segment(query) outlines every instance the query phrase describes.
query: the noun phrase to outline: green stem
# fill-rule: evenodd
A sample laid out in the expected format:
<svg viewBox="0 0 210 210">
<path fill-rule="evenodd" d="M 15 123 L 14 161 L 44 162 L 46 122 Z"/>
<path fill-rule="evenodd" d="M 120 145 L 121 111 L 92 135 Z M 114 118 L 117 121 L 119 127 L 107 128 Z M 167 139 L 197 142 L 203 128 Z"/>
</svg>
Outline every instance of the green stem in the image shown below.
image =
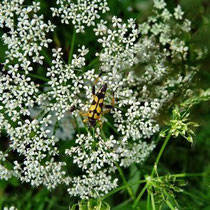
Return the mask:
<svg viewBox="0 0 210 210">
<path fill-rule="evenodd" d="M 150 205 L 151 196 L 148 189 L 147 191 L 147 210 L 150 210 L 150 208 L 151 210 Z"/>
<path fill-rule="evenodd" d="M 193 194 L 186 191 L 182 191 L 180 192 L 191 197 L 194 199 L 203 201 L 209 204 L 210 204 L 210 201 L 205 198 L 200 197 L 202 196 L 197 196 Z"/>
<path fill-rule="evenodd" d="M 72 60 L 74 49 L 75 42 L 76 36 L 76 30 L 74 29 L 71 43 L 69 55 L 68 62 L 68 64 L 70 64 Z"/>
<path fill-rule="evenodd" d="M 54 126 L 53 133 L 54 136 L 59 125 L 59 123 L 57 119 L 56 122 Z"/>
<path fill-rule="evenodd" d="M 120 165 L 116 164 L 118 170 L 123 182 L 127 187 L 127 190 L 130 196 L 134 201 L 135 199 L 135 198 L 132 190 L 128 184 L 122 170 L 119 166 Z"/>
<path fill-rule="evenodd" d="M 188 173 L 174 174 L 169 176 L 171 176 L 179 178 L 184 177 L 193 177 L 204 176 L 207 174 L 204 172 L 202 173 Z"/>
<path fill-rule="evenodd" d="M 83 68 L 82 69 L 83 73 L 84 72 L 89 68 L 98 62 L 99 62 L 99 58 L 98 57 L 94 59 L 88 64 L 88 65 Z"/>
<path fill-rule="evenodd" d="M 49 79 L 43 76 L 31 73 L 26 74 L 30 76 L 30 77 L 38 79 L 43 81 L 46 82 L 51 81 Z M 21 73 L 20 74 L 26 75 L 24 71 L 21 70 L 17 72 Z"/>
<path fill-rule="evenodd" d="M 146 180 L 140 180 L 142 181 L 132 182 L 117 188 L 113 190 L 101 198 L 103 200 L 115 193 L 120 191 L 130 186 L 138 184 L 146 183 Z"/>
<path fill-rule="evenodd" d="M 163 151 L 164 151 L 167 144 L 171 136 L 171 135 L 170 131 L 169 133 L 165 139 L 165 140 L 160 150 L 155 162 L 153 169 L 151 173 L 151 176 L 152 178 L 156 169 L 160 159 L 163 153 Z"/>
<path fill-rule="evenodd" d="M 151 200 L 152 206 L 152 210 L 156 210 L 154 196 L 152 191 L 151 194 Z"/>
<path fill-rule="evenodd" d="M 51 81 L 49 79 L 42 76 L 31 73 L 27 74 L 32 77 L 46 82 Z"/>
<path fill-rule="evenodd" d="M 117 130 L 110 122 L 106 121 L 106 124 L 112 128 L 117 134 L 118 132 Z"/>
<path fill-rule="evenodd" d="M 98 57 L 96 58 L 90 62 L 87 66 L 90 67 L 99 61 L 99 58 Z"/>
<path fill-rule="evenodd" d="M 145 180 L 142 180 L 134 182 L 128 183 L 124 185 L 113 190 L 101 198 L 103 200 L 108 197 L 115 193 L 120 191 L 128 187 L 128 186 L 132 186 L 133 185 L 146 183 L 149 180 L 143 179 Z M 201 176 L 205 176 L 205 173 L 183 173 L 179 174 L 169 175 L 171 176 L 179 178 L 180 177 L 192 177 Z M 160 178 L 161 179 L 165 177 L 166 176 L 161 176 L 159 177 L 158 178 L 158 179 Z M 153 180 L 154 182 L 157 178 L 152 178 L 151 181 Z M 146 190 L 145 188 L 144 192 Z"/>
<path fill-rule="evenodd" d="M 77 119 L 74 115 L 73 117 L 75 122 L 76 128 L 76 129 L 80 135 L 80 131 L 79 126 L 77 120 Z"/>
<path fill-rule="evenodd" d="M 50 66 L 52 66 L 52 60 L 43 48 L 41 51 L 41 53 L 45 58 L 47 62 L 49 65 Z"/>
<path fill-rule="evenodd" d="M 169 133 L 164 142 L 160 150 L 155 162 L 153 169 L 151 173 L 151 177 L 153 177 L 155 171 L 160 159 L 165 148 L 171 136 L 171 133 Z M 134 203 L 133 207 L 135 208 L 139 201 L 142 196 L 146 190 L 148 186 L 148 182 L 147 184 L 145 184 L 144 188 L 143 188 L 134 202 Z"/>
<path fill-rule="evenodd" d="M 165 201 L 168 206 L 171 210 L 175 210 L 175 209 L 171 203 L 170 204 L 169 200 L 167 200 Z"/>
<path fill-rule="evenodd" d="M 148 186 L 148 184 L 145 184 L 145 185 L 139 194 L 135 201 L 134 200 L 133 208 L 137 208 L 136 207 L 140 199 L 146 190 Z"/>
</svg>

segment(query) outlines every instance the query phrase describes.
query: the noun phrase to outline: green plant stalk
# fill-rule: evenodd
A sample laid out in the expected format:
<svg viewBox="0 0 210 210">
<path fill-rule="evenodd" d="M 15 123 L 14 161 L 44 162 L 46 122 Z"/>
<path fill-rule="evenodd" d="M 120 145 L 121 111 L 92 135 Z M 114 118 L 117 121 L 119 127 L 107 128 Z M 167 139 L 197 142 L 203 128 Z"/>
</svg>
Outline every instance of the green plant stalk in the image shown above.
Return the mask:
<svg viewBox="0 0 210 210">
<path fill-rule="evenodd" d="M 27 74 L 32 77 L 46 82 L 51 81 L 47 78 L 36 74 L 31 73 Z"/>
<path fill-rule="evenodd" d="M 76 36 L 76 30 L 74 29 L 71 43 L 69 55 L 68 62 L 68 64 L 70 64 L 72 60 L 74 49 L 75 42 Z"/>
<path fill-rule="evenodd" d="M 202 173 L 187 173 L 173 174 L 169 176 L 171 176 L 179 178 L 186 177 L 195 177 L 200 176 L 204 176 L 207 174 L 204 172 Z"/>
<path fill-rule="evenodd" d="M 56 120 L 56 122 L 54 126 L 53 133 L 54 136 L 59 125 L 58 120 Z"/>
<path fill-rule="evenodd" d="M 31 73 L 28 73 L 27 75 L 33 78 L 35 78 L 43 81 L 46 82 L 50 81 L 51 80 L 43 76 Z M 17 71 L 21 74 L 26 75 L 24 71 Z"/>
<path fill-rule="evenodd" d="M 151 192 L 151 200 L 152 206 L 152 210 L 156 210 L 154 198 L 153 192 Z"/>
<path fill-rule="evenodd" d="M 113 190 L 104 196 L 100 198 L 103 200 L 115 193 L 120 191 L 128 187 L 129 186 L 135 185 L 138 184 L 146 183 L 146 180 L 140 180 L 140 181 L 129 183 L 120 187 L 117 188 Z"/>
<path fill-rule="evenodd" d="M 103 200 L 115 193 L 120 191 L 128 187 L 128 186 L 132 186 L 133 185 L 146 183 L 147 181 L 145 178 L 144 180 L 136 181 L 137 182 L 127 183 L 127 184 L 117 188 L 113 190 L 104 196 L 100 198 Z M 174 174 L 169 176 L 171 176 L 179 178 L 184 177 L 192 177 L 201 176 L 205 176 L 205 173 L 183 173 L 179 174 Z M 159 176 L 161 177 L 157 177 L 159 178 L 163 178 L 166 176 Z M 154 180 L 157 178 L 152 178 L 152 180 Z"/>
<path fill-rule="evenodd" d="M 155 162 L 153 169 L 151 173 L 151 177 L 153 177 L 155 170 L 158 164 L 164 150 L 171 136 L 171 133 L 169 133 L 165 139 L 165 140 L 160 150 Z M 148 182 L 141 191 L 138 196 L 134 202 L 133 208 L 134 207 L 135 208 L 139 201 L 142 196 L 146 190 L 148 186 Z"/>
<path fill-rule="evenodd" d="M 169 205 L 173 206 L 174 209 L 180 209 L 180 208 L 177 201 L 175 201 L 177 200 L 173 198 L 168 192 L 164 190 L 163 193 L 166 197 L 167 195 L 167 198 L 169 198 L 168 200 L 164 200 L 169 202 L 167 203 L 168 206 L 168 203 L 170 204 Z M 170 200 L 174 202 L 175 208 L 171 203 L 171 201 L 170 203 L 169 200 L 170 199 Z"/>
<path fill-rule="evenodd" d="M 112 128 L 116 133 L 118 133 L 117 129 L 109 122 L 107 120 L 106 124 Z"/>
<path fill-rule="evenodd" d="M 196 199 L 207 203 L 210 204 L 210 201 L 205 198 L 202 198 L 193 194 L 186 191 L 182 191 L 180 192 L 191 197 L 194 199 Z"/>
<path fill-rule="evenodd" d="M 151 200 L 151 196 L 149 192 L 149 190 L 147 190 L 147 210 L 150 210 L 151 208 L 150 202 Z"/>
<path fill-rule="evenodd" d="M 165 140 L 159 152 L 154 165 L 153 169 L 151 173 L 151 177 L 153 177 L 155 170 L 156 169 L 160 159 L 163 153 L 163 151 L 164 151 L 167 144 L 171 136 L 171 135 L 170 131 L 169 133 L 165 139 Z"/>
<path fill-rule="evenodd" d="M 146 190 L 148 186 L 148 184 L 147 182 L 139 194 L 135 201 L 134 200 L 133 208 L 137 208 L 136 207 L 140 199 Z"/>
<path fill-rule="evenodd" d="M 77 120 L 75 116 L 73 116 L 75 122 L 76 128 L 76 129 L 80 135 L 80 131 L 79 126 Z"/>
<path fill-rule="evenodd" d="M 84 72 L 89 68 L 96 64 L 100 61 L 98 57 L 94 58 L 89 64 L 86 64 L 88 65 L 82 68 L 82 72 Z"/>
<path fill-rule="evenodd" d="M 47 63 L 48 63 L 49 66 L 52 66 L 52 60 L 43 48 L 41 51 L 41 53 L 44 57 L 45 58 Z"/>
<path fill-rule="evenodd" d="M 171 210 L 175 210 L 175 209 L 171 203 L 170 204 L 169 200 L 167 200 L 165 201 L 168 206 Z"/>
<path fill-rule="evenodd" d="M 88 64 L 88 67 L 90 67 L 95 64 L 99 61 L 99 58 L 98 57 L 94 59 Z"/>
<path fill-rule="evenodd" d="M 132 190 L 128 184 L 122 170 L 119 166 L 120 165 L 116 164 L 118 170 L 123 182 L 127 187 L 126 187 L 129 194 L 133 201 L 134 199 L 135 201 L 135 197 Z"/>
</svg>

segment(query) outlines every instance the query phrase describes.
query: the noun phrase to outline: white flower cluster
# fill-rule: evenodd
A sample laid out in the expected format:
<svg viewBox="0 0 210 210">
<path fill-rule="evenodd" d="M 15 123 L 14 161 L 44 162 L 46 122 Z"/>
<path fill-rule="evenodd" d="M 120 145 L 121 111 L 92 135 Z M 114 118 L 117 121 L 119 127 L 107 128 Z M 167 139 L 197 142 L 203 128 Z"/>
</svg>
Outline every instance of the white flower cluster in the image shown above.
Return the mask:
<svg viewBox="0 0 210 210">
<path fill-rule="evenodd" d="M 4 207 L 3 210 L 18 210 L 15 206 L 11 206 L 9 207 Z"/>
<path fill-rule="evenodd" d="M 36 95 L 38 91 L 37 87 L 31 79 L 32 78 L 25 76 L 27 75 L 21 75 L 20 73 L 16 73 L 18 74 L 12 76 L 9 74 L 6 75 L 2 74 L 0 78 L 0 99 L 2 103 L 4 106 L 4 112 L 12 119 L 10 120 L 17 121 L 20 117 L 20 115 L 29 115 L 30 113 L 28 109 L 28 107 L 32 107 L 34 104 L 36 100 Z M 19 71 L 18 70 L 19 65 L 17 63 L 15 66 L 9 65 L 9 72 L 11 69 Z"/>
<path fill-rule="evenodd" d="M 30 114 L 29 108 L 34 106 L 38 100 L 37 96 L 39 92 L 38 87 L 29 77 L 29 73 L 33 71 L 32 62 L 42 64 L 44 58 L 41 54 L 42 47 L 47 47 L 52 40 L 48 39 L 46 34 L 54 29 L 54 27 L 49 20 L 48 24 L 43 22 L 44 16 L 38 16 L 37 13 L 40 9 L 40 3 L 33 2 L 32 5 L 24 5 L 24 0 L 13 0 L 9 1 L 5 0 L 0 3 L 0 28 L 6 28 L 8 32 L 5 32 L 2 37 L 3 42 L 7 47 L 5 61 L 3 67 L 1 64 L 0 91 L 0 99 L 1 103 L 0 112 L 0 128 L 5 130 L 8 133 L 10 140 L 9 150 L 14 150 L 25 159 L 21 162 L 14 161 L 14 166 L 13 170 L 9 170 L 1 164 L 1 179 L 9 179 L 12 175 L 19 177 L 22 181 L 29 182 L 36 187 L 42 184 L 46 185 L 48 188 L 52 188 L 62 181 L 64 172 L 61 172 L 61 167 L 65 165 L 64 163 L 55 162 L 52 157 L 58 154 L 55 144 L 57 140 L 54 136 L 48 137 L 49 130 L 44 129 L 42 121 L 40 124 L 37 120 L 23 120 L 24 116 L 27 118 Z M 4 163 L 6 155 L 1 157 L 1 162 Z M 41 163 L 45 159 L 45 164 Z"/>
<path fill-rule="evenodd" d="M 72 59 L 71 64 L 67 64 L 63 61 L 62 56 L 61 48 L 57 49 L 53 49 L 53 56 L 54 60 L 52 60 L 53 65 L 47 69 L 47 74 L 45 75 L 51 79 L 48 83 L 50 87 L 47 91 L 39 95 L 39 100 L 38 98 L 39 103 L 43 109 L 48 112 L 55 112 L 58 120 L 62 119 L 65 113 L 70 110 L 72 106 L 84 107 L 84 106 L 80 98 L 80 94 L 85 88 L 88 92 L 87 95 L 91 95 L 90 87 L 85 84 L 86 81 L 92 81 L 97 77 L 94 74 L 94 69 L 90 70 L 86 72 L 79 76 L 79 70 L 85 66 L 85 56 L 89 51 L 83 47 L 80 49 L 78 49 L 79 55 L 74 54 Z"/>
<path fill-rule="evenodd" d="M 1 93 L 0 99 L 4 106 L 4 110 L 13 121 L 17 121 L 21 115 L 30 115 L 28 108 L 33 106 L 36 100 L 36 96 L 38 91 L 37 85 L 26 75 L 33 70 L 31 63 L 33 62 L 42 64 L 44 58 L 41 54 L 42 47 L 48 47 L 48 45 L 52 40 L 47 38 L 46 34 L 54 29 L 54 26 L 49 20 L 47 25 L 43 20 L 43 15 L 39 16 L 36 14 L 40 9 L 40 3 L 33 2 L 33 5 L 24 6 L 24 0 L 10 0 L 12 1 L 3 0 L 0 4 L 0 28 L 5 28 L 9 31 L 3 34 L 2 38 L 3 42 L 7 47 L 6 53 L 6 58 L 4 64 L 7 65 L 7 74 L 1 74 L 2 71 L 5 72 L 4 67 L 0 73 L 0 93 Z"/>
<path fill-rule="evenodd" d="M 58 184 L 63 182 L 63 175 L 65 175 L 65 172 L 61 170 L 65 163 L 59 162 L 55 162 L 52 157 L 58 155 L 58 151 L 55 145 L 58 140 L 54 136 L 48 137 L 49 130 L 44 130 L 42 124 L 41 126 L 37 120 L 30 121 L 26 120 L 23 122 L 19 121 L 17 126 L 14 129 L 9 123 L 5 125 L 5 129 L 6 129 L 10 137 L 10 149 L 17 151 L 19 155 L 25 157 L 22 162 L 14 161 L 14 174 L 19 177 L 21 181 L 30 182 L 33 186 L 38 186 L 41 184 L 45 185 L 48 189 L 53 188 Z M 43 159 L 45 163 L 43 165 Z"/>
<path fill-rule="evenodd" d="M 139 63 L 140 67 L 145 66 L 142 70 L 142 76 L 138 80 L 139 85 L 144 84 L 142 91 L 145 92 L 144 97 L 150 98 L 151 93 L 158 98 L 161 105 L 162 106 L 172 100 L 176 95 L 185 96 L 191 91 L 187 90 L 195 74 L 199 70 L 198 66 L 182 65 L 183 62 L 186 62 L 189 57 L 190 51 L 189 47 L 182 38 L 191 30 L 191 24 L 189 20 L 183 18 L 183 13 L 180 6 L 178 5 L 173 14 L 169 12 L 164 1 L 162 0 L 154 0 L 154 16 L 149 17 L 147 22 L 145 22 L 139 25 L 139 31 L 142 37 L 139 41 L 142 50 L 138 52 Z M 182 22 L 176 21 L 178 20 L 182 20 Z M 155 89 L 151 88 L 155 85 Z"/>
<path fill-rule="evenodd" d="M 76 165 L 84 171 L 88 170 L 94 172 L 95 172 L 107 165 L 109 166 L 107 170 L 112 172 L 115 167 L 115 164 L 119 159 L 118 155 L 113 151 L 112 151 L 117 144 L 117 141 L 113 139 L 115 137 L 111 136 L 106 141 L 100 136 L 100 132 L 97 128 L 97 132 L 95 135 L 95 139 L 89 132 L 87 136 L 83 134 L 77 136 L 76 142 L 75 143 L 79 146 L 73 147 L 70 148 L 72 149 L 66 149 L 66 154 L 73 157 L 73 163 L 78 164 Z M 97 144 L 96 142 L 97 139 Z"/>
<path fill-rule="evenodd" d="M 134 45 L 134 44 L 138 38 L 139 33 L 136 27 L 136 25 L 134 19 L 129 19 L 127 24 L 122 22 L 122 19 L 118 18 L 114 16 L 112 19 L 112 24 L 114 29 L 107 29 L 107 25 L 106 27 L 107 22 L 103 21 L 100 22 L 100 24 L 97 24 L 97 28 L 94 29 L 96 35 L 98 35 L 103 36 L 98 39 L 98 42 L 102 44 L 103 49 L 101 53 L 95 55 L 99 55 L 101 63 L 102 63 L 100 68 L 103 71 L 109 72 L 111 68 L 115 72 L 120 69 L 124 69 L 130 67 L 131 67 L 138 62 L 138 61 L 134 55 L 135 52 L 137 52 L 136 45 Z"/>
<path fill-rule="evenodd" d="M 117 179 L 112 180 L 114 179 L 109 175 L 107 175 L 107 171 L 106 170 L 100 171 L 97 174 L 93 173 L 92 172 L 87 170 L 87 175 L 84 175 L 80 177 L 74 177 L 72 181 L 73 187 L 69 188 L 68 191 L 71 196 L 78 196 L 78 195 L 83 199 L 87 199 L 90 197 L 99 197 L 107 193 L 112 189 L 116 187 L 117 187 Z"/>
<path fill-rule="evenodd" d="M 61 18 L 61 22 L 69 25 L 69 21 L 71 21 L 75 28 L 77 33 L 82 32 L 84 32 L 85 26 L 94 26 L 95 24 L 96 19 L 100 19 L 100 12 L 103 13 L 108 12 L 109 8 L 107 4 L 107 0 L 77 0 L 75 3 L 71 0 L 57 0 L 56 3 L 59 6 L 56 8 L 51 8 L 53 16 L 57 16 Z"/>
<path fill-rule="evenodd" d="M 82 122 L 78 112 L 88 110 L 92 97 L 92 84 L 98 76 L 95 69 L 90 69 L 86 64 L 85 56 L 89 51 L 82 45 L 73 56 L 68 65 L 64 62 L 61 48 L 53 49 L 51 65 L 46 70 L 46 82 L 43 90 L 31 80 L 30 74 L 33 70 L 32 63 L 43 64 L 44 58 L 41 54 L 43 47 L 47 47 L 51 40 L 47 38 L 47 33 L 54 30 L 54 25 L 50 23 L 44 23 L 43 16 L 36 15 L 40 8 L 39 2 L 23 7 L 24 0 L 4 0 L 0 5 L 0 27 L 8 27 L 10 32 L 4 33 L 2 38 L 7 48 L 4 66 L 1 70 L 0 85 L 0 129 L 4 129 L 8 134 L 10 141 L 8 149 L 15 151 L 22 157 L 22 161 L 13 160 L 13 170 L 9 170 L 4 163 L 7 157 L 6 153 L 0 153 L 0 179 L 8 179 L 12 176 L 18 177 L 21 181 L 30 183 L 34 186 L 44 185 L 49 189 L 54 188 L 59 184 L 67 185 L 69 194 L 80 198 L 97 197 L 103 195 L 117 186 L 117 181 L 112 175 L 117 172 L 117 167 L 128 167 L 133 163 L 142 163 L 156 146 L 151 139 L 159 130 L 158 117 L 161 109 L 178 94 L 189 94 L 187 88 L 197 70 L 196 66 L 183 65 L 182 62 L 187 60 L 190 49 L 182 38 L 183 34 L 190 31 L 190 20 L 183 20 L 183 13 L 179 5 L 175 10 L 173 14 L 168 11 L 164 0 L 154 0 L 154 16 L 149 17 L 147 22 L 137 25 L 134 19 L 130 19 L 125 23 L 122 19 L 113 16 L 111 26 L 107 20 L 101 20 L 96 25 L 94 20 L 100 18 L 99 11 L 106 12 L 108 9 L 106 1 L 99 0 L 87 1 L 81 0 L 76 3 L 70 1 L 56 0 L 60 8 L 52 8 L 53 15 L 59 16 L 66 24 L 70 19 L 78 32 L 84 31 L 85 25 L 95 25 L 94 31 L 101 49 L 96 55 L 100 62 L 99 70 L 104 72 L 97 84 L 96 89 L 107 82 L 105 104 L 110 104 L 111 98 L 114 93 L 116 101 L 109 118 L 105 114 L 102 118 L 103 128 L 88 129 Z M 71 124 L 71 135 L 61 135 L 56 132 L 58 126 L 62 127 L 62 119 L 69 119 L 65 122 Z M 62 139 L 67 136 L 68 141 L 65 141 L 65 153 Z M 105 127 L 112 131 L 108 134 L 103 129 Z M 33 115 L 36 109 L 40 110 L 38 115 Z M 74 168 L 73 172 L 68 169 L 69 165 Z M 111 118 L 113 123 L 107 120 Z"/>
<path fill-rule="evenodd" d="M 2 37 L 4 44 L 8 46 L 8 51 L 6 51 L 7 59 L 5 63 L 9 63 L 9 60 L 18 59 L 19 62 L 21 62 L 21 69 L 27 72 L 31 70 L 30 64 L 28 60 L 27 61 L 27 56 L 30 56 L 34 62 L 41 63 L 44 57 L 40 55 L 40 51 L 41 51 L 43 47 L 48 47 L 48 44 L 53 40 L 46 38 L 46 33 L 53 30 L 55 26 L 48 20 L 48 24 L 44 23 L 43 19 L 43 15 L 39 16 L 38 17 L 37 13 L 40 9 L 40 2 L 33 2 L 33 5 L 26 6 L 22 4 L 24 4 L 24 0 L 10 0 L 12 1 L 3 0 L 0 6 L 0 26 L 2 29 L 5 25 L 10 32 L 4 34 Z"/>
<path fill-rule="evenodd" d="M 4 164 L 6 161 L 6 157 L 8 157 L 8 154 L 4 154 L 1 150 L 0 152 L 0 164 L 1 162 L 0 167 L 0 180 L 5 179 L 3 180 L 8 180 L 10 178 L 14 175 L 12 171 L 7 169 L 4 165 Z"/>
</svg>

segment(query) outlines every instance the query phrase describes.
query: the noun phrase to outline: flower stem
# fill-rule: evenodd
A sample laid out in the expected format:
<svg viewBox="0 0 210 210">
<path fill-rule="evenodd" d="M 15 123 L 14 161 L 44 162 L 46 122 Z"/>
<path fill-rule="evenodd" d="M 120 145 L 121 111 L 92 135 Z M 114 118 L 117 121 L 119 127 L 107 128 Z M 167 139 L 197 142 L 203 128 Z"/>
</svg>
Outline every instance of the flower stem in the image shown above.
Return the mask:
<svg viewBox="0 0 210 210">
<path fill-rule="evenodd" d="M 116 164 L 118 170 L 123 182 L 127 187 L 126 187 L 129 194 L 133 201 L 134 199 L 135 201 L 135 198 L 132 190 L 128 184 L 122 170 L 118 164 Z"/>
<path fill-rule="evenodd" d="M 103 200 L 108 197 L 115 193 L 120 191 L 128 187 L 129 186 L 136 185 L 137 184 L 141 184 L 146 182 L 146 180 L 142 180 L 138 181 L 130 183 L 127 184 L 117 188 L 113 190 L 101 198 Z"/>
<path fill-rule="evenodd" d="M 149 190 L 147 190 L 147 210 L 150 210 L 151 209 L 150 204 L 151 200 L 151 196 L 149 192 Z"/>
<path fill-rule="evenodd" d="M 155 162 L 153 169 L 151 173 L 151 176 L 152 178 L 156 169 L 160 159 L 167 144 L 171 136 L 171 135 L 170 131 L 169 133 L 165 139 L 165 140 L 160 150 Z"/>
<path fill-rule="evenodd" d="M 165 148 L 171 136 L 171 133 L 169 133 L 167 137 L 166 137 L 164 142 L 160 150 L 155 162 L 153 169 L 151 173 L 151 179 L 153 176 L 155 171 L 160 159 Z M 134 206 L 134 209 L 137 205 L 140 199 L 148 187 L 149 185 L 147 182 L 143 188 L 134 202 L 133 208 Z"/>
<path fill-rule="evenodd" d="M 38 79 L 43 81 L 46 82 L 50 81 L 51 80 L 43 76 L 37 74 L 31 73 L 26 74 L 24 71 L 21 70 L 17 72 L 20 72 L 18 73 L 25 75 L 29 75 L 30 77 Z"/>
<path fill-rule="evenodd" d="M 145 179 L 143 180 L 138 181 L 125 184 L 124 185 L 113 190 L 104 196 L 100 198 L 103 200 L 115 193 L 120 191 L 128 187 L 128 186 L 132 186 L 133 185 L 146 183 L 148 180 Z M 184 177 L 194 177 L 205 176 L 205 173 L 182 173 L 180 174 L 173 174 L 169 176 L 171 176 L 179 178 Z M 159 179 L 164 179 L 165 176 L 161 176 L 159 177 L 158 178 L 158 179 L 161 178 Z M 155 181 L 157 178 L 156 178 L 152 178 L 150 179 Z"/>
<path fill-rule="evenodd" d="M 47 52 L 43 49 L 42 48 L 41 53 L 44 57 L 45 58 L 47 63 L 48 63 L 49 66 L 52 66 L 52 60 L 49 56 Z"/>
<path fill-rule="evenodd" d="M 140 199 L 146 190 L 148 186 L 148 184 L 145 184 L 145 185 L 139 194 L 135 201 L 134 200 L 133 208 L 137 208 L 136 207 Z"/>
<path fill-rule="evenodd" d="M 46 82 L 51 81 L 49 79 L 43 76 L 37 74 L 29 73 L 28 75 L 32 77 Z"/>
<path fill-rule="evenodd" d="M 165 201 L 168 206 L 171 210 L 175 210 L 175 209 L 172 204 L 171 204 L 169 200 L 167 200 Z"/>
<path fill-rule="evenodd" d="M 74 49 L 75 42 L 76 36 L 76 30 L 74 29 L 71 43 L 69 55 L 68 62 L 68 64 L 70 64 L 72 60 Z"/>
<path fill-rule="evenodd" d="M 173 174 L 169 176 L 171 176 L 179 178 L 186 177 L 195 177 L 204 176 L 207 174 L 205 172 L 201 173 L 203 172 L 199 173 L 187 173 Z"/>
<path fill-rule="evenodd" d="M 151 200 L 152 206 L 152 210 L 156 210 L 155 202 L 153 192 L 151 192 Z"/>
</svg>

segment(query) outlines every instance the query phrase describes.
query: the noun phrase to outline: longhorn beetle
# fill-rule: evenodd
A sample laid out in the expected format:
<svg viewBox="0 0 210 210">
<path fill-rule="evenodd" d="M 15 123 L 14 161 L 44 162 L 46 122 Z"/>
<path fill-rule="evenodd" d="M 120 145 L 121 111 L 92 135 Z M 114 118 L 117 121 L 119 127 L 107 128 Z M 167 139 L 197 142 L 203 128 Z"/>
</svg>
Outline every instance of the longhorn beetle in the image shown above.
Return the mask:
<svg viewBox="0 0 210 210">
<path fill-rule="evenodd" d="M 90 107 L 88 112 L 79 113 L 84 117 L 88 117 L 82 121 L 85 123 L 89 123 L 89 126 L 95 127 L 97 122 L 98 121 L 102 126 L 102 123 L 100 119 L 101 115 L 108 113 L 114 106 L 115 102 L 114 94 L 113 96 L 111 105 L 104 105 L 104 98 L 106 93 L 107 87 L 107 83 L 106 83 L 103 85 L 101 87 L 96 93 L 95 90 L 95 86 L 97 83 L 100 77 L 104 72 L 101 72 L 98 78 L 96 79 L 92 88 L 92 92 L 93 100 Z M 105 112 L 104 110 L 103 112 L 103 108 L 106 108 Z"/>
</svg>

